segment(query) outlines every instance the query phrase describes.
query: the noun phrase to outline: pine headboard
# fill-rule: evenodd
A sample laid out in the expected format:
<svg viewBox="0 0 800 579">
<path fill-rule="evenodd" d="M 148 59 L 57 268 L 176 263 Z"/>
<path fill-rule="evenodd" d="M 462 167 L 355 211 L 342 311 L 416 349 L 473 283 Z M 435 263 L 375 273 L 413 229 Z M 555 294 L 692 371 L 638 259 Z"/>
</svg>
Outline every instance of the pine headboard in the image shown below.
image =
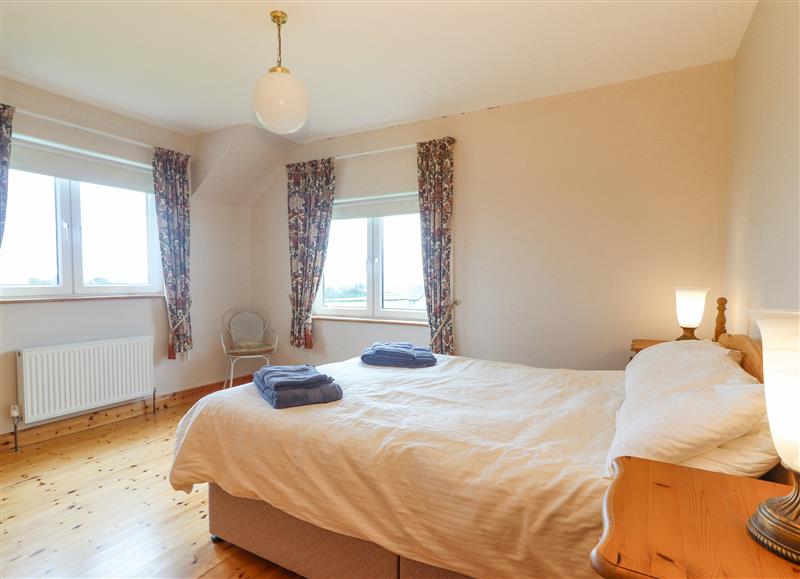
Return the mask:
<svg viewBox="0 0 800 579">
<path fill-rule="evenodd" d="M 756 378 L 763 384 L 764 380 L 763 369 L 763 355 L 761 345 L 749 336 L 741 334 L 728 334 L 726 327 L 726 313 L 727 300 L 724 296 L 717 299 L 717 312 L 715 328 L 715 340 L 724 347 L 732 350 L 736 350 L 742 353 L 743 359 L 741 364 L 744 370 Z"/>
</svg>

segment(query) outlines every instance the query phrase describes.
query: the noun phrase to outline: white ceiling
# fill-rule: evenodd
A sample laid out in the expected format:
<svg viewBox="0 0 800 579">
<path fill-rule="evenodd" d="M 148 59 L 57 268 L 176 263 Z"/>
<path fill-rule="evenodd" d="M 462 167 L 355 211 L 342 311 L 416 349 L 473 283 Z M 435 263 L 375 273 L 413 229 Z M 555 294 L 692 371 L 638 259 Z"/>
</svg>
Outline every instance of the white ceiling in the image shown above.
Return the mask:
<svg viewBox="0 0 800 579">
<path fill-rule="evenodd" d="M 294 138 L 302 141 L 516 102 L 733 58 L 757 2 L 751 1 L 516 2 L 445 3 L 139 2 L 9 2 L 2 0 L 2 73 L 22 81 L 192 135 L 240 123 L 256 123 L 250 105 L 251 90 L 258 76 L 275 63 L 275 31 L 267 16 L 269 9 L 284 9 L 290 16 L 284 31 L 284 63 L 306 85 L 311 101 L 311 120 Z"/>
</svg>

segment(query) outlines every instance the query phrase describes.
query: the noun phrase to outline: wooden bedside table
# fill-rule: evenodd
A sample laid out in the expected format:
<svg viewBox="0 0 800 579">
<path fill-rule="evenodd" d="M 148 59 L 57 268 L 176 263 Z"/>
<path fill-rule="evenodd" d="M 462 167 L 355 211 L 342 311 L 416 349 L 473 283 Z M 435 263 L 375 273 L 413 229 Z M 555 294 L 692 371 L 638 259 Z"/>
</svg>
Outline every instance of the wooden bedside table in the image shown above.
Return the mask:
<svg viewBox="0 0 800 579">
<path fill-rule="evenodd" d="M 603 577 L 748 577 L 800 577 L 800 567 L 773 554 L 760 546 L 748 535 L 745 523 L 761 501 L 769 497 L 788 494 L 789 486 L 760 480 L 721 474 L 639 458 L 623 457 L 615 461 L 616 471 L 614 480 L 604 499 L 603 512 L 604 531 L 600 541 L 591 554 L 592 567 Z"/>
<path fill-rule="evenodd" d="M 637 354 L 642 350 L 648 347 L 666 342 L 663 340 L 641 339 L 633 339 L 631 345 L 631 350 L 632 354 L 631 358 Z"/>
</svg>

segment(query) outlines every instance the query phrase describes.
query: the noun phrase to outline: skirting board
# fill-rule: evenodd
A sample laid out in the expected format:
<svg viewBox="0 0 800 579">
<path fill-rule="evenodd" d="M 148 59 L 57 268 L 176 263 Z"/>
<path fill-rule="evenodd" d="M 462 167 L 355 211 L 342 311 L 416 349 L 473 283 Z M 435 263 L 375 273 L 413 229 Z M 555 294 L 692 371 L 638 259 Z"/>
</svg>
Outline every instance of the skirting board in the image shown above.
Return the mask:
<svg viewBox="0 0 800 579">
<path fill-rule="evenodd" d="M 142 415 L 152 411 L 152 398 L 138 400 L 121 405 L 74 416 L 25 429 L 19 430 L 19 437 L 20 447 L 38 443 L 62 436 Z M 158 396 L 155 404 L 157 411 L 175 406 L 192 404 L 204 396 L 222 388 L 223 381 L 213 383 Z M 0 434 L 0 452 L 13 452 L 14 446 L 14 438 L 13 433 Z M 235 385 L 243 384 L 252 381 L 252 374 L 233 379 Z"/>
</svg>

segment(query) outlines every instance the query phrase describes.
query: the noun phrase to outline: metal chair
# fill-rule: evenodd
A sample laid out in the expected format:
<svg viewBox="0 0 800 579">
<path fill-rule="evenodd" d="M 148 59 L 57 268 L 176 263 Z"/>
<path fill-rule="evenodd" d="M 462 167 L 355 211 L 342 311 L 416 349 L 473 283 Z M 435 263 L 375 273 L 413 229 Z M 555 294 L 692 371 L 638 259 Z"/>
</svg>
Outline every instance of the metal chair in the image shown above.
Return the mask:
<svg viewBox="0 0 800 579">
<path fill-rule="evenodd" d="M 229 375 L 223 383 L 223 389 L 233 386 L 235 364 L 240 360 L 261 358 L 269 365 L 271 357 L 278 345 L 278 333 L 270 328 L 270 321 L 268 316 L 264 311 L 252 306 L 244 306 L 227 311 L 223 317 L 223 324 L 229 337 L 229 343 L 226 342 L 224 333 L 220 334 L 220 338 L 224 352 L 229 362 Z"/>
</svg>

